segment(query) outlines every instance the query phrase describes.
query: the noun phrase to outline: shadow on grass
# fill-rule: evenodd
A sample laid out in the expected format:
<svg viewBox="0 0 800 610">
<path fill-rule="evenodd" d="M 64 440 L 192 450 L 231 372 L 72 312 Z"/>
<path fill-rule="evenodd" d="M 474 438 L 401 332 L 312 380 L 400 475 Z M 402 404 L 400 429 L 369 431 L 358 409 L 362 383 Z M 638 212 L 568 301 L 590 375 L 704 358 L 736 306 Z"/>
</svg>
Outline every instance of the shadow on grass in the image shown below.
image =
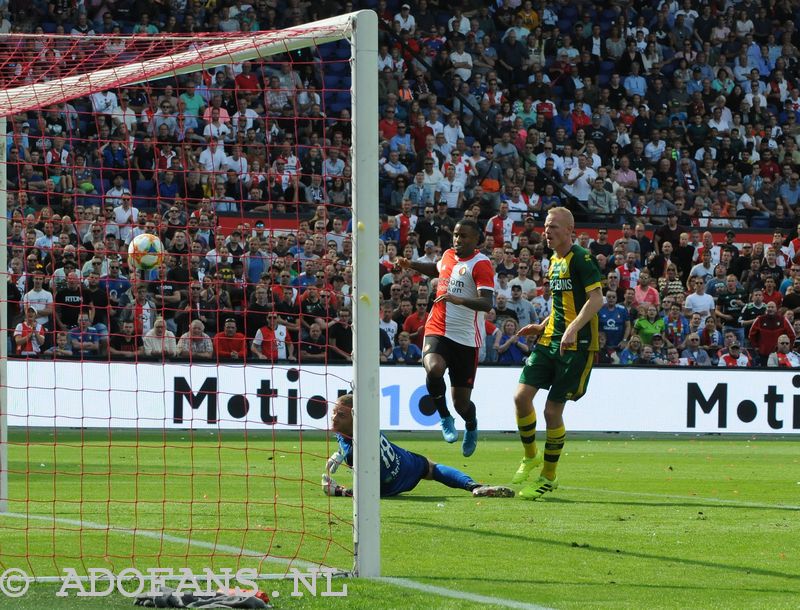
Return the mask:
<svg viewBox="0 0 800 610">
<path fill-rule="evenodd" d="M 455 498 L 461 497 L 457 495 L 447 496 L 432 496 L 408 495 L 400 494 L 400 495 L 381 498 L 381 502 L 412 502 L 419 501 L 427 503 L 452 501 Z"/>
<path fill-rule="evenodd" d="M 675 563 L 691 566 L 714 569 L 728 570 L 739 575 L 750 574 L 800 581 L 800 574 L 793 574 L 754 567 L 730 565 L 701 560 L 657 555 L 641 552 L 611 548 L 589 544 L 577 548 L 572 541 L 557 540 L 520 534 L 513 534 L 474 528 L 465 528 L 448 523 L 448 529 L 451 533 L 457 532 L 491 538 L 497 538 L 514 541 L 548 545 L 573 549 L 580 549 L 590 553 L 619 557 L 632 558 L 662 562 Z M 395 522 L 405 523 L 416 527 L 440 530 L 441 524 L 407 519 L 395 519 Z"/>
<path fill-rule="evenodd" d="M 777 505 L 771 506 L 755 503 L 728 503 L 724 502 L 716 503 L 709 503 L 700 498 L 696 501 L 689 500 L 685 501 L 668 501 L 664 502 L 648 501 L 614 500 L 576 500 L 560 497 L 547 497 L 546 504 L 571 504 L 584 505 L 588 504 L 607 505 L 637 506 L 663 508 L 680 507 L 690 508 L 723 509 L 741 509 L 751 511 L 755 510 L 772 511 L 781 511 L 798 512 L 798 507 Z"/>
</svg>

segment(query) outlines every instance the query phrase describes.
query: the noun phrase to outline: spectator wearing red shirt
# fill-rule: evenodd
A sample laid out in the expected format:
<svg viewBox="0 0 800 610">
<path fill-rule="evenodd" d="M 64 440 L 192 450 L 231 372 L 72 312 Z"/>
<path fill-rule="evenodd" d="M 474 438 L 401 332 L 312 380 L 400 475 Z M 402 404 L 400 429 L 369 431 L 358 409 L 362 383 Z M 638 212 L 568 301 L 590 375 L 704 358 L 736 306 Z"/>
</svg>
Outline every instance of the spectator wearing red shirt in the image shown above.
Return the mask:
<svg viewBox="0 0 800 610">
<path fill-rule="evenodd" d="M 585 113 L 583 108 L 580 104 L 576 104 L 571 114 L 574 129 L 576 132 L 580 129 L 587 129 L 591 124 L 591 117 Z"/>
<path fill-rule="evenodd" d="M 398 122 L 395 118 L 395 108 L 386 108 L 383 118 L 379 122 L 379 126 L 380 138 L 383 140 L 391 140 L 398 132 Z"/>
<path fill-rule="evenodd" d="M 422 350 L 424 335 L 424 327 L 428 317 L 427 305 L 426 301 L 418 297 L 416 301 L 415 311 L 406 318 L 402 326 L 402 330 L 409 333 L 411 342 Z"/>
<path fill-rule="evenodd" d="M 243 333 L 237 332 L 237 326 L 235 318 L 226 318 L 224 325 L 224 330 L 216 334 L 214 338 L 214 350 L 219 359 L 245 360 L 247 354 L 246 339 Z"/>
<path fill-rule="evenodd" d="M 290 340 L 290 337 L 286 327 L 280 321 L 277 313 L 269 313 L 267 324 L 258 330 L 251 346 L 251 353 L 256 356 L 259 360 L 267 360 L 274 362 L 281 360 L 294 360 L 294 348 Z"/>
<path fill-rule="evenodd" d="M 252 72 L 250 61 L 242 63 L 242 72 L 235 77 L 235 85 L 237 90 L 244 92 L 258 93 L 260 89 L 258 78 L 256 74 Z"/>
<path fill-rule="evenodd" d="M 504 201 L 499 204 L 498 213 L 489 219 L 486 226 L 486 234 L 492 236 L 495 244 L 500 245 L 512 241 L 513 231 L 513 220 L 508 216 L 509 206 L 507 202 Z"/>
<path fill-rule="evenodd" d="M 619 285 L 624 290 L 636 288 L 638 282 L 640 271 L 636 266 L 636 253 L 627 251 L 625 264 L 619 266 L 615 269 L 619 275 L 620 280 Z"/>
<path fill-rule="evenodd" d="M 431 144 L 430 148 L 432 149 L 434 132 L 432 128 L 426 124 L 425 114 L 419 113 L 416 123 L 411 127 L 410 132 L 412 140 L 412 145 L 414 150 L 418 155 L 431 156 L 436 156 L 429 154 L 425 155 L 426 150 L 430 150 L 426 146 L 427 139 L 430 135 L 431 140 Z M 437 161 L 437 168 L 439 167 L 439 163 Z"/>
<path fill-rule="evenodd" d="M 400 247 L 403 248 L 408 241 L 408 234 L 415 229 L 418 218 L 412 211 L 412 204 L 411 200 L 407 198 L 403 198 L 401 202 L 401 213 L 395 217 L 397 227 L 400 233 Z"/>
<path fill-rule="evenodd" d="M 778 307 L 774 301 L 768 301 L 766 313 L 756 318 L 750 329 L 748 337 L 750 342 L 757 352 L 763 365 L 766 365 L 769 355 L 775 351 L 779 336 L 786 334 L 793 342 L 795 335 L 792 325 L 782 316 L 778 314 Z"/>
<path fill-rule="evenodd" d="M 747 353 L 742 351 L 740 346 L 737 340 L 729 346 L 729 351 L 721 355 L 718 364 L 719 367 L 728 368 L 735 368 L 739 367 L 744 368 L 748 368 L 752 366 L 752 361 L 750 357 Z"/>
<path fill-rule="evenodd" d="M 773 276 L 767 276 L 763 279 L 764 283 L 763 298 L 764 303 L 774 303 L 777 308 L 781 307 L 782 303 L 783 297 L 779 290 L 776 289 L 776 282 Z"/>
<path fill-rule="evenodd" d="M 766 179 L 773 180 L 780 176 L 780 168 L 773 158 L 772 153 L 768 148 L 761 153 L 762 156 L 759 165 L 761 172 L 761 176 Z"/>
<path fill-rule="evenodd" d="M 23 356 L 35 357 L 39 355 L 45 342 L 45 336 L 43 326 L 37 322 L 37 313 L 36 309 L 32 307 L 27 307 L 25 314 L 25 320 L 17 325 L 14 332 L 14 338 L 17 354 Z"/>
</svg>

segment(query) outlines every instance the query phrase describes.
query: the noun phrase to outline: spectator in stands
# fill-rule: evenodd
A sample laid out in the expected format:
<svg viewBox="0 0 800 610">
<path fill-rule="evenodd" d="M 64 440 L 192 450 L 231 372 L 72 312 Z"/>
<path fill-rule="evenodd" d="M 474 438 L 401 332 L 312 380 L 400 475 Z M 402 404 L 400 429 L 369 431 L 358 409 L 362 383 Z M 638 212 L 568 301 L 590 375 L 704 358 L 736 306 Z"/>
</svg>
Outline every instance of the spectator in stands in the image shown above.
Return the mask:
<svg viewBox="0 0 800 610">
<path fill-rule="evenodd" d="M 189 330 L 180 337 L 177 346 L 177 356 L 184 358 L 205 360 L 212 358 L 214 354 L 213 350 L 214 348 L 211 338 L 204 331 L 206 326 L 199 320 L 193 320 L 189 326 Z"/>
<path fill-rule="evenodd" d="M 418 364 L 422 357 L 422 353 L 420 349 L 416 344 L 412 343 L 408 332 L 403 331 L 398 334 L 397 342 L 397 346 L 393 348 L 391 361 L 398 364 Z"/>
<path fill-rule="evenodd" d="M 700 347 L 700 336 L 696 333 L 689 333 L 686 338 L 685 347 L 679 357 L 687 359 L 689 365 L 696 366 L 711 366 L 712 363 L 707 351 Z"/>
<path fill-rule="evenodd" d="M 734 368 L 739 367 L 744 368 L 748 368 L 753 366 L 752 360 L 748 354 L 742 350 L 738 340 L 734 339 L 732 343 L 729 344 L 727 353 L 723 353 L 719 359 L 718 364 L 719 367 Z"/>
<path fill-rule="evenodd" d="M 766 313 L 756 318 L 750 328 L 748 340 L 757 353 L 761 366 L 766 365 L 768 357 L 775 349 L 779 335 L 786 334 L 792 341 L 796 338 L 792 325 L 779 312 L 774 300 L 766 303 Z"/>
<path fill-rule="evenodd" d="M 327 348 L 320 325 L 316 323 L 312 323 L 308 330 L 308 335 L 301 340 L 299 344 L 299 353 L 298 362 L 324 362 L 327 357 Z"/>
<path fill-rule="evenodd" d="M 45 352 L 54 358 L 58 359 L 73 358 L 73 352 L 72 347 L 69 341 L 69 333 L 62 331 L 56 333 L 56 343 Z"/>
<path fill-rule="evenodd" d="M 788 335 L 783 334 L 778 337 L 775 351 L 769 355 L 767 362 L 767 366 L 773 368 L 777 367 L 784 368 L 800 368 L 800 355 L 791 349 L 792 341 Z"/>
<path fill-rule="evenodd" d="M 353 342 L 351 316 L 351 309 L 344 307 L 339 309 L 336 317 L 329 324 L 327 330 L 328 353 L 330 361 L 352 361 Z M 324 296 L 328 297 L 327 292 Z"/>
<path fill-rule="evenodd" d="M 134 325 L 134 334 L 137 336 L 148 336 L 150 331 L 155 327 L 155 324 L 159 319 L 163 321 L 164 317 L 157 317 L 157 309 L 147 290 L 147 286 L 143 284 L 137 284 L 134 290 L 134 300 L 127 305 L 119 314 L 119 321 L 122 325 L 126 322 L 132 322 Z"/>
<path fill-rule="evenodd" d="M 71 272 L 67 277 L 67 285 L 56 293 L 55 302 L 55 316 L 56 329 L 62 331 L 68 331 L 78 325 L 78 318 L 83 308 L 84 303 L 83 290 L 79 276 L 75 272 Z"/>
<path fill-rule="evenodd" d="M 497 355 L 497 362 L 503 364 L 521 364 L 530 351 L 530 347 L 524 338 L 518 336 L 519 323 L 513 318 L 503 317 L 500 322 L 501 332 L 496 333 L 494 344 L 494 349 Z"/>
<path fill-rule="evenodd" d="M 511 293 L 511 297 L 508 303 L 508 307 L 516 313 L 518 323 L 519 327 L 539 321 L 536 315 L 535 308 L 527 297 L 523 295 L 522 285 L 518 284 L 510 284 Z"/>
<path fill-rule="evenodd" d="M 121 333 L 114 334 L 110 337 L 109 344 L 109 353 L 112 358 L 121 359 L 134 359 L 144 354 L 143 339 L 141 335 L 134 335 L 135 327 L 133 321 L 129 320 L 121 323 Z"/>
<path fill-rule="evenodd" d="M 225 319 L 223 331 L 216 334 L 213 341 L 213 349 L 219 360 L 225 360 L 244 361 L 247 356 L 246 336 L 237 330 L 237 323 L 235 318 L 230 317 Z"/>
<path fill-rule="evenodd" d="M 38 310 L 33 306 L 28 306 L 25 310 L 25 317 L 23 321 L 17 324 L 14 333 L 14 341 L 17 355 L 27 357 L 37 357 L 41 353 L 46 340 L 44 326 L 38 322 L 37 318 Z"/>
<path fill-rule="evenodd" d="M 83 310 L 78 317 L 78 325 L 72 328 L 69 332 L 69 340 L 74 354 L 84 358 L 90 358 L 97 357 L 100 353 L 100 346 L 101 336 L 95 328 L 91 326 L 89 313 Z"/>
</svg>

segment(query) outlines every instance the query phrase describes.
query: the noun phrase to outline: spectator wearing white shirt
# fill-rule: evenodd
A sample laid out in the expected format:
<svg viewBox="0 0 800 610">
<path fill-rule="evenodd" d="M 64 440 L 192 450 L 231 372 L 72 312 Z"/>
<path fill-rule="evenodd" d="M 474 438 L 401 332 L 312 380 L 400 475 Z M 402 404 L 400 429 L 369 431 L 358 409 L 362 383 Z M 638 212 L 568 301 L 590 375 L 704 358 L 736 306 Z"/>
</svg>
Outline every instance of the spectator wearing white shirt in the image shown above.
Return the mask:
<svg viewBox="0 0 800 610">
<path fill-rule="evenodd" d="M 233 148 L 232 155 L 226 158 L 225 167 L 228 170 L 232 170 L 236 172 L 240 180 L 246 181 L 249 175 L 249 168 L 247 158 L 241 155 L 241 146 L 237 144 Z"/>
<path fill-rule="evenodd" d="M 133 230 L 138 224 L 138 220 L 139 212 L 137 208 L 132 205 L 132 196 L 126 193 L 121 199 L 122 204 L 114 208 L 114 220 L 119 229 L 119 237 L 127 246 L 133 237 Z"/>
<path fill-rule="evenodd" d="M 760 108 L 764 109 L 767 105 L 767 99 L 760 90 L 758 82 L 754 82 L 750 84 L 750 89 L 744 97 L 744 102 L 748 104 L 752 108 L 755 104 L 756 98 L 760 104 Z M 716 108 L 713 110 L 720 110 L 721 114 L 721 109 Z"/>
<path fill-rule="evenodd" d="M 564 171 L 564 163 L 560 156 L 553 153 L 553 145 L 550 143 L 546 143 L 543 148 L 543 152 L 538 154 L 536 158 L 536 164 L 539 169 L 545 169 L 547 159 L 553 159 L 554 165 L 554 169 L 559 175 L 563 175 Z"/>
<path fill-rule="evenodd" d="M 446 172 L 448 166 L 453 165 L 456 169 L 456 179 L 460 181 L 464 186 L 466 188 L 468 178 L 471 173 L 472 169 L 469 163 L 464 160 L 460 151 L 456 150 L 452 150 L 450 154 L 450 161 L 445 163 L 443 168 Z"/>
<path fill-rule="evenodd" d="M 447 32 L 453 34 L 459 34 L 463 37 L 466 37 L 470 29 L 470 24 L 469 19 L 462 14 L 462 8 L 458 6 L 452 8 L 454 16 L 447 22 Z"/>
<path fill-rule="evenodd" d="M 444 126 L 439 119 L 439 112 L 438 108 L 431 108 L 429 114 L 428 119 L 426 122 L 426 126 L 430 128 L 433 131 L 434 135 L 444 132 Z"/>
<path fill-rule="evenodd" d="M 201 179 L 203 183 L 207 183 L 214 174 L 218 174 L 226 170 L 226 166 L 227 156 L 224 151 L 224 149 L 219 143 L 216 138 L 211 138 L 208 142 L 208 146 L 201 153 L 198 160 L 204 172 Z"/>
<path fill-rule="evenodd" d="M 119 99 L 119 104 L 111 113 L 112 124 L 114 125 L 114 130 L 118 129 L 119 125 L 124 124 L 129 134 L 133 134 L 135 131 L 137 120 L 136 112 L 128 106 L 129 97 L 127 92 L 123 91 Z"/>
<path fill-rule="evenodd" d="M 462 37 L 456 40 L 455 49 L 450 55 L 450 59 L 455 69 L 454 73 L 461 77 L 463 83 L 468 83 L 472 76 L 473 62 L 471 54 L 465 51 L 465 41 Z"/>
<path fill-rule="evenodd" d="M 381 45 L 380 47 L 378 61 L 378 71 L 382 72 L 387 69 L 391 71 L 393 66 L 393 61 L 387 45 Z"/>
<path fill-rule="evenodd" d="M 423 162 L 423 184 L 430 187 L 435 192 L 439 184 L 444 178 L 444 176 L 438 167 L 435 154 L 433 156 L 425 158 Z"/>
<path fill-rule="evenodd" d="M 456 178 L 456 169 L 452 164 L 446 168 L 446 176 L 438 185 L 434 194 L 434 198 L 437 203 L 443 200 L 447 203 L 448 209 L 460 209 L 464 196 L 464 186 Z"/>
<path fill-rule="evenodd" d="M 400 12 L 394 15 L 394 21 L 400 24 L 400 30 L 406 30 L 411 35 L 415 34 L 416 24 L 415 18 L 410 14 L 411 8 L 409 4 L 403 4 L 400 8 Z"/>
<path fill-rule="evenodd" d="M 53 295 L 43 287 L 44 279 L 44 274 L 37 270 L 33 274 L 33 285 L 32 289 L 23 295 L 22 301 L 23 309 L 33 308 L 36 312 L 36 321 L 43 326 L 48 327 L 54 310 L 54 302 Z"/>
<path fill-rule="evenodd" d="M 129 189 L 123 185 L 123 176 L 119 174 L 114 176 L 112 187 L 106 192 L 105 201 L 106 206 L 113 208 L 122 204 L 122 198 L 126 195 L 130 195 L 131 193 Z"/>
<path fill-rule="evenodd" d="M 424 253 L 416 259 L 415 258 L 416 262 L 435 264 L 439 258 L 436 253 L 436 245 L 433 241 L 429 240 L 424 244 Z"/>
<path fill-rule="evenodd" d="M 90 98 L 92 104 L 93 112 L 97 114 L 102 114 L 111 116 L 118 105 L 117 96 L 111 91 L 105 91 L 92 94 Z"/>
<path fill-rule="evenodd" d="M 220 109 L 216 108 L 211 108 L 211 121 L 204 127 L 203 135 L 205 138 L 226 139 L 230 136 L 231 130 L 226 124 L 221 121 Z"/>
<path fill-rule="evenodd" d="M 438 152 L 443 159 L 449 158 L 451 153 L 452 147 L 447 141 L 443 132 L 439 132 L 435 137 L 434 151 Z M 442 171 L 446 170 L 445 169 L 445 163 L 442 164 Z"/>
<path fill-rule="evenodd" d="M 708 122 L 708 127 L 711 129 L 716 129 L 719 134 L 728 134 L 730 130 L 730 123 L 723 117 L 720 108 L 714 108 L 712 118 Z"/>
<path fill-rule="evenodd" d="M 448 123 L 444 126 L 443 131 L 446 142 L 450 145 L 451 148 L 455 148 L 459 139 L 463 139 L 465 137 L 457 116 L 455 112 L 452 112 L 448 117 Z"/>
<path fill-rule="evenodd" d="M 578 157 L 578 165 L 572 168 L 564 178 L 566 190 L 582 204 L 586 205 L 597 174 L 592 168 L 588 166 L 586 155 L 582 154 Z"/>
<path fill-rule="evenodd" d="M 683 314 L 689 318 L 693 313 L 698 313 L 701 318 L 701 327 L 705 325 L 705 322 L 711 313 L 715 311 L 715 305 L 714 298 L 706 293 L 706 282 L 700 278 L 693 279 L 695 292 L 686 297 Z"/>
<path fill-rule="evenodd" d="M 660 139 L 658 130 L 654 130 L 649 141 L 647 143 L 644 148 L 644 154 L 651 163 L 656 164 L 660 159 L 666 148 L 666 144 L 665 141 Z"/>
</svg>

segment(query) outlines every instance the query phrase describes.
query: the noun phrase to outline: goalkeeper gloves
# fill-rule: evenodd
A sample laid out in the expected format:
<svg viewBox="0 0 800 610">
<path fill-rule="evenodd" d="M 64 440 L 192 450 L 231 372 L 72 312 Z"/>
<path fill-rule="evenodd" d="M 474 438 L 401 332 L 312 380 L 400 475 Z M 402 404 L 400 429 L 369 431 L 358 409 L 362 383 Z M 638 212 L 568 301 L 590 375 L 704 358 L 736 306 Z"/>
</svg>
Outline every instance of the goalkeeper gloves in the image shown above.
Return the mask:
<svg viewBox="0 0 800 610">
<path fill-rule="evenodd" d="M 336 483 L 337 482 L 327 474 L 322 474 L 322 486 L 323 492 L 326 496 L 335 497 L 352 497 L 353 494 L 351 489 L 346 488 Z"/>
<path fill-rule="evenodd" d="M 344 462 L 345 456 L 341 451 L 335 451 L 326 462 L 326 471 L 330 474 L 335 473 L 340 465 Z"/>
</svg>

